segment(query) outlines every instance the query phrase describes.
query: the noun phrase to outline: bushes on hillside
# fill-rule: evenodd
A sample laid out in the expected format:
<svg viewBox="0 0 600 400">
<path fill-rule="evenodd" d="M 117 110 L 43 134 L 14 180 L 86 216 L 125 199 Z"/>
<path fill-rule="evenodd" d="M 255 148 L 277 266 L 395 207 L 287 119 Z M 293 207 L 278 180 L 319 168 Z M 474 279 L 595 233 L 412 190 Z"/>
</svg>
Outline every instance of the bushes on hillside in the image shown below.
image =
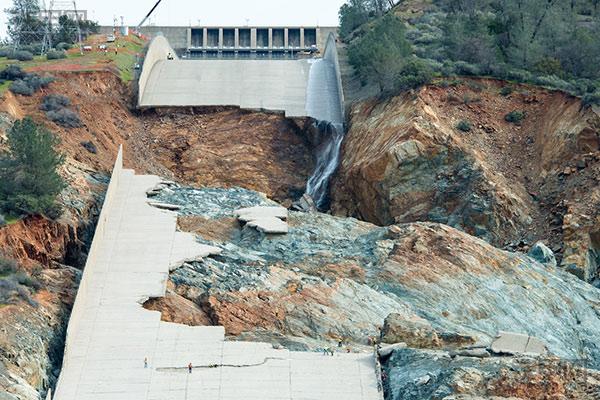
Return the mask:
<svg viewBox="0 0 600 400">
<path fill-rule="evenodd" d="M 404 90 L 415 89 L 429 83 L 433 78 L 433 72 L 426 63 L 416 58 L 412 58 L 404 64 L 398 74 L 395 84 L 395 88 L 398 90 Z"/>
<path fill-rule="evenodd" d="M 470 122 L 465 120 L 461 120 L 456 124 L 456 128 L 461 131 L 463 132 L 467 132 L 471 131 L 472 127 L 471 123 Z"/>
<path fill-rule="evenodd" d="M 8 151 L 0 154 L 0 209 L 5 212 L 16 215 L 22 215 L 43 214 L 49 216 L 58 215 L 59 208 L 56 203 L 56 198 L 65 184 L 58 172 L 59 167 L 65 159 L 55 149 L 59 141 L 53 134 L 44 127 L 35 123 L 29 116 L 24 119 L 15 122 L 7 134 L 8 144 Z"/>
<path fill-rule="evenodd" d="M 34 90 L 28 83 L 23 80 L 17 80 L 11 84 L 9 88 L 13 93 L 28 96 L 30 96 L 34 94 Z"/>
<path fill-rule="evenodd" d="M 523 120 L 526 116 L 526 114 L 524 111 L 514 110 L 505 115 L 505 120 L 510 123 L 513 123 L 519 125 Z"/>
<path fill-rule="evenodd" d="M 594 92 L 596 93 L 591 93 L 585 94 L 582 98 L 582 105 L 583 107 L 587 107 L 593 105 L 600 105 L 600 92 Z"/>
<path fill-rule="evenodd" d="M 54 110 L 46 112 L 46 116 L 52 121 L 64 127 L 69 128 L 76 128 L 82 126 L 81 121 L 79 115 L 75 112 L 67 108 L 63 108 L 58 110 Z"/>
<path fill-rule="evenodd" d="M 62 59 L 66 58 L 67 56 L 65 52 L 61 50 L 50 50 L 52 51 L 48 51 L 46 55 L 47 60 L 51 60 Z"/>
<path fill-rule="evenodd" d="M 20 79 L 24 77 L 25 77 L 26 73 L 22 71 L 21 67 L 17 65 L 11 64 L 13 65 L 8 65 L 4 70 L 0 71 L 0 78 L 2 79 L 9 80 L 13 80 Z"/>
<path fill-rule="evenodd" d="M 18 65 L 10 65 L 0 72 L 0 79 L 11 80 L 15 81 L 11 84 L 10 89 L 13 93 L 30 96 L 41 88 L 48 86 L 50 83 L 54 81 L 54 78 L 50 76 L 42 76 L 32 73 L 25 73 Z"/>
<path fill-rule="evenodd" d="M 404 64 L 403 60 L 407 60 L 412 54 L 411 47 L 405 37 L 405 30 L 403 22 L 395 16 L 388 15 L 377 21 L 369 31 L 349 46 L 348 53 L 350 62 L 364 82 L 371 80 L 378 84 L 381 92 L 392 89 L 399 74 L 402 70 Z"/>
<path fill-rule="evenodd" d="M 60 42 L 55 46 L 56 50 L 60 50 L 65 51 L 71 48 L 72 46 L 71 44 L 63 42 Z"/>
<path fill-rule="evenodd" d="M 0 255 L 0 305 L 16 304 L 21 299 L 26 301 L 33 306 L 37 306 L 37 304 L 32 298 L 32 292 L 40 289 L 41 285 L 38 280 L 29 275 L 24 272 L 20 271 L 18 263 L 14 260 Z"/>
<path fill-rule="evenodd" d="M 33 55 L 31 52 L 24 50 L 19 50 L 17 51 L 11 52 L 6 56 L 10 59 L 12 59 L 20 61 L 29 61 L 33 60 Z"/>
<path fill-rule="evenodd" d="M 68 108 L 71 103 L 70 99 L 67 96 L 51 94 L 44 97 L 40 109 L 46 112 L 46 116 L 52 121 L 66 128 L 74 128 L 82 126 L 78 113 Z"/>
<path fill-rule="evenodd" d="M 44 97 L 40 106 L 40 109 L 44 111 L 54 111 L 70 106 L 71 102 L 69 98 L 65 96 L 55 94 L 51 94 Z"/>
</svg>

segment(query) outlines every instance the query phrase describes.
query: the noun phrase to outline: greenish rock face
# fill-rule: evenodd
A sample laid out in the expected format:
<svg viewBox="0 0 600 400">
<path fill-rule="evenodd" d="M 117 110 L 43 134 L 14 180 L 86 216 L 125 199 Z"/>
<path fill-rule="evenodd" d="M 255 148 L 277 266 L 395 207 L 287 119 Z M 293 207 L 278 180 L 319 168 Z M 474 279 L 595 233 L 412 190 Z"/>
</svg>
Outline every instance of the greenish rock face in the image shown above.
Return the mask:
<svg viewBox="0 0 600 400">
<path fill-rule="evenodd" d="M 367 346 L 370 337 L 378 335 L 386 317 L 394 312 L 404 319 L 422 321 L 430 330 L 442 333 L 444 338 L 469 338 L 487 345 L 499 330 L 528 334 L 544 340 L 551 353 L 569 359 L 587 359 L 592 365 L 600 365 L 600 320 L 595 304 L 600 304 L 600 291 L 561 269 L 542 264 L 523 254 L 502 251 L 479 239 L 447 226 L 434 223 L 411 223 L 380 227 L 351 218 L 342 218 L 320 213 L 290 213 L 288 223 L 291 231 L 286 235 L 265 235 L 245 226 L 233 226 L 227 240 L 211 241 L 202 238 L 202 230 L 197 231 L 199 241 L 221 247 L 223 254 L 181 266 L 170 276 L 178 293 L 207 308 L 217 323 L 222 323 L 233 337 L 267 340 L 296 348 L 313 349 L 332 345 L 339 337 L 356 347 Z M 178 188 L 158 195 L 160 201 L 183 205 L 182 215 L 200 215 L 217 224 L 239 207 L 271 203 L 256 193 L 238 189 L 200 189 Z M 405 339 L 401 329 L 395 340 Z"/>
</svg>

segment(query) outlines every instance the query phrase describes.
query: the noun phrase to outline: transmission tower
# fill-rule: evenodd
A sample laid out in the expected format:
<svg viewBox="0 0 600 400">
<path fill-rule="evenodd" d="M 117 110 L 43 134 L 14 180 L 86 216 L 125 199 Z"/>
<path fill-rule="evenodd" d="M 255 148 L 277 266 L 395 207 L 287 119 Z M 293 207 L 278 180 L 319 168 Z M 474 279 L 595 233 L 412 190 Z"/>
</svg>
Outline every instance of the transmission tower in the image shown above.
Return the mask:
<svg viewBox="0 0 600 400">
<path fill-rule="evenodd" d="M 65 11 L 72 11 L 74 14 L 74 20 L 76 28 L 78 44 L 80 48 L 80 52 L 83 53 L 83 48 L 82 37 L 78 12 L 76 1 L 70 1 L 50 0 L 49 7 L 47 9 L 45 0 L 41 0 L 40 8 L 44 10 L 46 14 L 45 34 L 42 43 L 42 54 L 46 53 L 47 51 L 51 49 L 53 45 L 52 41 L 53 29 L 52 25 L 53 15 L 59 15 L 57 16 L 65 15 Z M 60 27 L 60 22 L 58 22 L 58 27 Z"/>
</svg>

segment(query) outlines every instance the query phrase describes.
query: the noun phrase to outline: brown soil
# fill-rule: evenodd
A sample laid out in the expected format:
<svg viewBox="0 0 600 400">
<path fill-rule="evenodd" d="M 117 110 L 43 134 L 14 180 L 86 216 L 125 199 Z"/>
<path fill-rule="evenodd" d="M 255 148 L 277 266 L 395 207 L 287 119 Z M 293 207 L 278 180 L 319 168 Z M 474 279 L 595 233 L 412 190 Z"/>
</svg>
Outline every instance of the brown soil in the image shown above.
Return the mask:
<svg viewBox="0 0 600 400">
<path fill-rule="evenodd" d="M 313 166 L 310 146 L 302 130 L 294 122 L 276 114 L 246 112 L 236 109 L 222 109 L 179 111 L 164 114 L 152 112 L 139 113 L 132 111 L 128 102 L 131 94 L 115 75 L 108 72 L 66 73 L 56 75 L 57 81 L 31 97 L 7 95 L 0 110 L 6 110 L 16 118 L 28 115 L 45 124 L 60 136 L 62 150 L 69 156 L 95 170 L 110 171 L 120 144 L 124 145 L 125 167 L 133 168 L 139 173 L 151 173 L 176 179 L 183 183 L 200 186 L 238 186 L 262 192 L 270 197 L 283 202 L 300 196 Z M 78 110 L 83 124 L 81 128 L 65 129 L 48 120 L 39 108 L 44 96 L 53 93 L 70 97 L 74 109 Z M 90 141 L 98 148 L 95 154 L 86 150 L 81 143 Z"/>
</svg>

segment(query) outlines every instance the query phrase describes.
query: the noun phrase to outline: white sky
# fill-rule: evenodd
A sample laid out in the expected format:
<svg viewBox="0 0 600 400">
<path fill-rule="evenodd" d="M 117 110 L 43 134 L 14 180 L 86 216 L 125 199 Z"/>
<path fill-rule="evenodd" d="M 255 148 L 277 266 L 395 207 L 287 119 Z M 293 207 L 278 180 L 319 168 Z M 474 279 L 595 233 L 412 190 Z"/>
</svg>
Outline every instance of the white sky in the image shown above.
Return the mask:
<svg viewBox="0 0 600 400">
<path fill-rule="evenodd" d="M 338 10 L 346 0 L 162 0 L 149 22 L 158 25 L 246 25 L 247 21 L 249 25 L 292 25 L 303 26 L 317 25 L 324 26 L 338 26 Z M 114 17 L 124 16 L 126 25 L 137 25 L 151 8 L 157 0 L 77 0 L 77 8 L 88 10 L 88 18 L 98 21 L 102 25 L 112 25 Z M 6 34 L 6 16 L 3 10 L 11 5 L 11 0 L 0 0 L 0 37 L 4 38 Z M 50 0 L 46 0 L 46 4 L 50 4 Z"/>
</svg>

